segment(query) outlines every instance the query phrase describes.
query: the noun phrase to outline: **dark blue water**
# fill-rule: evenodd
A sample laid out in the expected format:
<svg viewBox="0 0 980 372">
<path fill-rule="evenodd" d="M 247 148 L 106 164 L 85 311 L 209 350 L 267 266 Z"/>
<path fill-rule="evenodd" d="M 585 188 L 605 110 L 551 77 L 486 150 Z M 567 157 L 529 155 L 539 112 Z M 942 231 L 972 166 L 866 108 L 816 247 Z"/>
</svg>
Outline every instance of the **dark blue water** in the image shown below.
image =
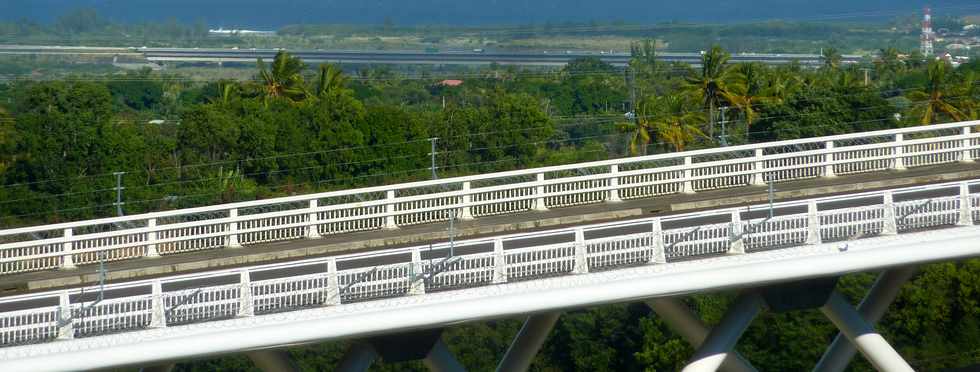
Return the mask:
<svg viewBox="0 0 980 372">
<path fill-rule="evenodd" d="M 121 22 L 159 21 L 174 18 L 184 22 L 203 20 L 210 26 L 261 28 L 270 29 L 288 24 L 311 23 L 380 24 L 387 18 L 398 24 L 451 24 L 456 25 L 523 24 L 572 21 L 604 21 L 655 22 L 673 20 L 685 21 L 738 22 L 777 18 L 795 20 L 838 18 L 859 20 L 892 18 L 900 14 L 909 14 L 924 6 L 921 0 L 692 0 L 688 1 L 662 0 L 350 0 L 0 0 L 0 19 L 9 20 L 27 18 L 48 23 L 67 10 L 80 7 L 92 7 L 111 20 Z M 935 0 L 930 2 L 939 15 L 954 13 L 980 13 L 980 0 Z M 973 9 L 963 10 L 964 5 Z"/>
</svg>

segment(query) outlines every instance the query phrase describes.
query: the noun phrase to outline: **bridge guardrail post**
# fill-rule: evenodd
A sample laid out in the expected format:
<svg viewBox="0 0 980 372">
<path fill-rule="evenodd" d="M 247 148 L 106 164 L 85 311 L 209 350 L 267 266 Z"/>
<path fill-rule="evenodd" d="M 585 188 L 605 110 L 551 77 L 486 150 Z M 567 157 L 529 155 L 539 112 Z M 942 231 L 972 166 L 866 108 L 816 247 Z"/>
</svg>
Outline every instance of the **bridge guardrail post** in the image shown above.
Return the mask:
<svg viewBox="0 0 980 372">
<path fill-rule="evenodd" d="M 760 148 L 755 150 L 755 155 L 754 153 L 755 161 L 753 167 L 754 172 L 752 179 L 752 185 L 759 186 L 765 186 L 766 184 L 763 173 L 765 164 L 763 160 L 764 154 L 764 150 Z"/>
<path fill-rule="evenodd" d="M 508 281 L 506 263 L 506 257 L 503 246 L 503 240 L 498 238 L 494 240 L 493 244 L 494 256 L 494 272 L 493 283 L 497 284 L 501 283 L 505 283 Z"/>
<path fill-rule="evenodd" d="M 903 156 L 904 152 L 904 134 L 900 133 L 896 133 L 894 137 L 895 137 L 894 141 L 896 145 L 893 148 L 894 159 L 893 166 L 893 170 L 905 170 L 906 168 L 904 158 Z"/>
<path fill-rule="evenodd" d="M 546 204 L 546 201 L 544 197 L 541 196 L 545 194 L 545 186 L 537 186 L 535 189 L 535 193 L 538 197 L 534 200 L 534 210 L 539 211 L 547 211 L 549 210 Z M 536 173 L 536 182 L 540 183 L 545 181 L 545 173 Z"/>
<path fill-rule="evenodd" d="M 239 304 L 237 316 L 242 317 L 249 317 L 254 315 L 253 299 L 249 273 L 246 269 L 240 272 L 239 295 Z"/>
<path fill-rule="evenodd" d="M 231 248 L 240 248 L 239 237 L 237 233 L 239 224 L 236 220 L 228 224 L 227 229 L 229 233 L 226 239 L 226 247 Z M 238 208 L 233 208 L 229 210 L 229 218 L 233 219 L 238 217 Z"/>
<path fill-rule="evenodd" d="M 744 241 L 743 226 L 739 210 L 736 210 L 731 212 L 730 235 L 730 244 L 728 254 L 746 254 Z"/>
<path fill-rule="evenodd" d="M 651 221 L 652 228 L 651 237 L 652 242 L 651 242 L 653 251 L 649 263 L 654 264 L 662 264 L 667 263 L 666 258 L 665 245 L 663 237 L 661 218 L 657 217 Z"/>
<path fill-rule="evenodd" d="M 472 214 L 472 207 L 469 205 L 472 201 L 472 196 L 469 192 L 471 189 L 471 182 L 467 181 L 462 183 L 462 191 L 465 193 L 462 197 L 462 202 L 464 206 L 461 208 L 461 212 L 459 218 L 461 220 L 473 220 L 474 218 Z"/>
<path fill-rule="evenodd" d="M 576 228 L 574 233 L 575 237 L 574 250 L 574 255 L 573 274 L 584 274 L 589 273 L 589 267 L 587 257 L 587 247 L 584 236 L 584 228 Z"/>
<path fill-rule="evenodd" d="M 73 254 L 72 256 L 73 244 L 72 240 L 73 234 L 73 228 L 68 228 L 63 230 L 64 243 L 62 243 L 62 253 L 63 251 L 62 261 L 60 267 L 62 269 L 68 270 L 75 269 L 76 267 L 73 261 Z"/>
<path fill-rule="evenodd" d="M 306 238 L 309 239 L 317 239 L 321 238 L 318 228 L 319 216 L 316 210 L 318 207 L 318 199 L 313 199 L 309 201 L 309 208 L 310 212 L 308 215 L 308 224 Z"/>
<path fill-rule="evenodd" d="M 823 160 L 825 164 L 823 174 L 824 177 L 836 177 L 833 161 L 834 161 L 834 153 L 826 153 Z M 836 147 L 834 141 L 825 141 L 825 150 L 832 150 Z"/>
<path fill-rule="evenodd" d="M 693 158 L 687 155 L 684 159 L 684 164 L 685 168 L 683 172 L 683 183 L 681 188 L 681 192 L 685 194 L 694 194 L 695 192 L 692 179 L 693 177 Z"/>
<path fill-rule="evenodd" d="M 616 177 L 616 175 L 619 171 L 619 166 L 615 164 L 610 166 L 610 174 L 614 176 L 614 177 L 609 178 L 609 183 L 611 188 L 609 192 L 607 202 L 621 202 L 619 186 L 619 177 Z"/>
<path fill-rule="evenodd" d="M 883 198 L 884 209 L 883 214 L 883 222 L 881 235 L 897 235 L 898 231 L 897 226 L 897 217 L 895 205 L 893 199 L 893 195 L 891 191 L 885 191 Z"/>
<path fill-rule="evenodd" d="M 154 230 L 147 233 L 147 246 L 146 257 L 151 258 L 156 258 L 160 257 L 157 247 L 156 243 L 158 236 L 158 232 Z M 152 229 L 157 226 L 157 220 L 154 218 L 152 218 L 147 220 L 147 227 Z"/>
<path fill-rule="evenodd" d="M 961 154 L 961 162 L 971 163 L 975 161 L 974 160 L 972 154 L 972 150 L 970 150 L 971 144 L 971 139 L 967 138 L 962 141 L 962 145 L 963 150 Z M 967 127 L 962 128 L 962 135 L 967 136 L 971 135 L 971 127 L 967 126 Z"/>
<path fill-rule="evenodd" d="M 327 259 L 327 271 L 326 288 L 325 293 L 326 297 L 324 301 L 324 305 L 340 305 L 342 301 L 340 296 L 340 292 L 337 268 L 336 259 L 334 258 Z"/>
<path fill-rule="evenodd" d="M 57 326 L 58 324 L 58 334 L 57 339 L 62 340 L 69 340 L 74 338 L 74 329 L 71 305 L 70 304 L 70 299 L 68 291 L 62 291 L 59 296 L 59 309 Z"/>
<path fill-rule="evenodd" d="M 408 295 L 421 295 L 426 293 L 425 283 L 428 279 L 425 274 L 425 270 L 423 270 L 423 263 L 421 257 L 421 252 L 420 248 L 416 247 L 412 249 L 411 256 L 411 270 L 410 281 Z"/>
<path fill-rule="evenodd" d="M 957 224 L 959 226 L 970 226 L 974 225 L 973 215 L 972 200 L 969 189 L 969 184 L 963 181 L 959 186 L 959 216 Z"/>
<path fill-rule="evenodd" d="M 159 279 L 153 281 L 151 285 L 151 319 L 149 327 L 152 328 L 163 328 L 167 326 L 166 317 L 166 311 L 163 297 L 161 281 Z"/>
<path fill-rule="evenodd" d="M 820 224 L 820 218 L 818 212 L 818 206 L 815 200 L 811 200 L 808 202 L 807 215 L 807 238 L 805 244 L 812 245 L 822 244 Z"/>
<path fill-rule="evenodd" d="M 396 194 L 395 190 L 388 190 L 386 193 L 387 204 L 385 204 L 385 211 L 386 215 L 383 228 L 387 230 L 393 230 L 398 228 L 394 214 L 396 210 L 396 203 L 395 205 Z"/>
</svg>

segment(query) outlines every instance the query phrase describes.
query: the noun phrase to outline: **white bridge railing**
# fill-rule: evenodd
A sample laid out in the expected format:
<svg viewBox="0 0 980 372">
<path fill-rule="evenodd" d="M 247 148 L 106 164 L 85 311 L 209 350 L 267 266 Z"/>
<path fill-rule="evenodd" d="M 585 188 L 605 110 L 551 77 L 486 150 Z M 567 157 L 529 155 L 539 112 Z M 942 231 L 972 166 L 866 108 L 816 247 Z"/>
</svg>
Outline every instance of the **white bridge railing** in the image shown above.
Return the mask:
<svg viewBox="0 0 980 372">
<path fill-rule="evenodd" d="M 775 182 L 972 161 L 980 156 L 980 134 L 971 131 L 980 121 L 975 121 L 674 153 L 470 176 L 246 202 L 58 224 L 0 230 L 0 275 L 72 267 L 86 264 L 174 254 L 295 239 L 314 239 L 327 235 L 383 229 L 448 220 L 452 215 L 464 220 L 487 216 L 580 205 L 754 185 Z"/>
<path fill-rule="evenodd" d="M 905 233 L 945 227 L 973 225 L 980 220 L 980 180 L 779 203 L 748 208 L 733 208 L 490 238 L 466 240 L 454 243 L 404 248 L 155 279 L 0 298 L 0 346 L 9 346 L 257 315 L 370 300 L 565 275 L 572 275 L 635 266 L 740 254 L 807 245 Z"/>
</svg>

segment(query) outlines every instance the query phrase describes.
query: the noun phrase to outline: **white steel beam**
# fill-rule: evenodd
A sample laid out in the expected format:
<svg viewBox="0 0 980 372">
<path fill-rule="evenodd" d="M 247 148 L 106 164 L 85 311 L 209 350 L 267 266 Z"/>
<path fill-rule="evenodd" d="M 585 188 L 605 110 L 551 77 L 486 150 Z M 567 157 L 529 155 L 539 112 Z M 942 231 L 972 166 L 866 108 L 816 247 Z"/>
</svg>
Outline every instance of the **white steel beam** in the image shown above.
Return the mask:
<svg viewBox="0 0 980 372">
<path fill-rule="evenodd" d="M 901 286 L 909 280 L 917 272 L 917 268 L 913 266 L 908 266 L 885 271 L 880 275 L 864 299 L 858 306 L 857 310 L 863 319 L 872 325 L 878 322 L 899 293 Z M 839 372 L 844 370 L 857 351 L 842 333 L 838 333 L 830 346 L 824 354 L 813 371 L 818 372 Z"/>
<path fill-rule="evenodd" d="M 911 367 L 872 326 L 865 321 L 858 312 L 854 310 L 844 297 L 835 291 L 821 310 L 857 348 L 878 371 L 899 372 L 906 371 L 910 372 L 914 371 Z"/>
<path fill-rule="evenodd" d="M 646 302 L 668 326 L 696 349 L 701 346 L 708 335 L 710 330 L 698 317 L 681 299 L 673 297 L 650 299 Z M 728 352 L 720 368 L 721 371 L 730 372 L 757 372 L 755 368 L 736 351 Z"/>
<path fill-rule="evenodd" d="M 734 304 L 728 310 L 721 320 L 719 324 L 710 331 L 707 337 L 692 357 L 690 362 L 682 371 L 687 372 L 713 372 L 718 370 L 743 333 L 761 310 L 764 302 L 760 295 L 751 292 L 740 295 Z"/>
<path fill-rule="evenodd" d="M 560 316 L 560 312 L 548 312 L 529 316 L 511 344 L 505 355 L 495 371 L 500 372 L 518 372 L 527 370 Z"/>
</svg>

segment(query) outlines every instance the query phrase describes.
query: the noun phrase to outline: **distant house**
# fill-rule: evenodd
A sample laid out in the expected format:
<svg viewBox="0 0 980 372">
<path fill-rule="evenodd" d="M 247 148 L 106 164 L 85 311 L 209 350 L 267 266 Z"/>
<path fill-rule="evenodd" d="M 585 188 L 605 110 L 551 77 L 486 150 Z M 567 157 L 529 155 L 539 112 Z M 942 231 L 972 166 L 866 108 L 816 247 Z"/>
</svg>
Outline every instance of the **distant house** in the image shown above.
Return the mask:
<svg viewBox="0 0 980 372">
<path fill-rule="evenodd" d="M 463 84 L 463 80 L 454 80 L 450 79 L 448 80 L 444 80 L 438 83 L 438 85 L 444 86 L 453 87 L 459 86 Z"/>
</svg>

